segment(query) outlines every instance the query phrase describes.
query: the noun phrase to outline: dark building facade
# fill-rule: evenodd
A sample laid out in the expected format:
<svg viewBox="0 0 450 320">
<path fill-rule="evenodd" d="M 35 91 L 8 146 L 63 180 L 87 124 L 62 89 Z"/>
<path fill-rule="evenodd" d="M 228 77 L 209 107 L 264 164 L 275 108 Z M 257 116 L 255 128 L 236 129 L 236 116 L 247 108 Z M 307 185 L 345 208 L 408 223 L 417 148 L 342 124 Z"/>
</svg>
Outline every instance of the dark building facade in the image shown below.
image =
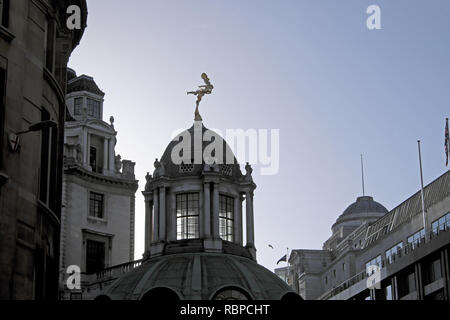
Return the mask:
<svg viewBox="0 0 450 320">
<path fill-rule="evenodd" d="M 425 229 L 422 212 L 420 191 L 416 193 L 389 212 L 380 204 L 376 202 L 370 197 L 359 197 L 356 202 L 348 207 L 332 227 L 333 234 L 324 244 L 322 250 L 307 250 L 303 249 L 293 250 L 289 259 L 290 282 L 299 294 L 306 299 L 339 300 L 450 300 L 450 280 L 449 261 L 450 239 L 450 171 L 448 171 L 424 188 L 425 216 Z"/>
<path fill-rule="evenodd" d="M 0 299 L 56 299 L 58 295 L 58 263 L 60 230 L 64 127 L 66 113 L 65 96 L 67 63 L 71 53 L 78 44 L 84 31 L 87 17 L 87 6 L 85 0 L 1 0 L 0 5 L 0 204 Z M 79 10 L 80 28 L 71 30 L 67 26 L 67 8 L 75 4 Z"/>
</svg>

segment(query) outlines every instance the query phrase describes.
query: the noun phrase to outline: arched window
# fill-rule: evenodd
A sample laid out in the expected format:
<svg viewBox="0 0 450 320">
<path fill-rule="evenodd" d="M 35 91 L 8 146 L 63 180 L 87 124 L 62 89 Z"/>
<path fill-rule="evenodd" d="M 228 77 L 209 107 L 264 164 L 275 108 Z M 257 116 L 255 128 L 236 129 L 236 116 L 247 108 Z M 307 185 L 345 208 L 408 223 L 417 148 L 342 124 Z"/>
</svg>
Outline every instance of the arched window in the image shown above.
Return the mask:
<svg viewBox="0 0 450 320">
<path fill-rule="evenodd" d="M 249 294 L 243 290 L 239 288 L 233 287 L 229 287 L 221 290 L 217 293 L 215 295 L 212 300 L 252 300 Z"/>
<path fill-rule="evenodd" d="M 224 195 L 220 195 L 219 204 L 219 235 L 221 239 L 228 241 L 233 241 L 234 232 L 233 228 L 234 218 L 234 198 Z"/>
<path fill-rule="evenodd" d="M 182 194 L 176 194 L 176 205 L 177 227 L 177 240 L 188 239 L 192 239 L 199 238 L 199 193 L 184 193 Z"/>
</svg>

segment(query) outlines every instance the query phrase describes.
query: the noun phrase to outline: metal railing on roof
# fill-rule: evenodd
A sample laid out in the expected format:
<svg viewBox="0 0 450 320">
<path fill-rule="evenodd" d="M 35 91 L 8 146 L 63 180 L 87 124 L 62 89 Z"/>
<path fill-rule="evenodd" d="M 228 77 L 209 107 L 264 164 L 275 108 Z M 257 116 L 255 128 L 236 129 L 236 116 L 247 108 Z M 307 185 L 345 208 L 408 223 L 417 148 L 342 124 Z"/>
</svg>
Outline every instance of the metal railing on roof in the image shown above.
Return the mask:
<svg viewBox="0 0 450 320">
<path fill-rule="evenodd" d="M 423 237 L 415 241 L 408 244 L 402 248 L 398 249 L 397 253 L 393 254 L 390 259 L 383 257 L 381 259 L 381 264 L 380 268 L 385 268 L 386 265 L 395 263 L 400 258 L 409 254 L 419 247 L 425 244 L 426 242 L 431 241 L 437 238 L 442 234 L 450 231 L 445 225 L 443 229 L 435 229 L 429 232 Z M 322 295 L 320 299 L 327 300 L 336 295 L 342 292 L 370 276 L 365 269 L 358 273 Z"/>
</svg>

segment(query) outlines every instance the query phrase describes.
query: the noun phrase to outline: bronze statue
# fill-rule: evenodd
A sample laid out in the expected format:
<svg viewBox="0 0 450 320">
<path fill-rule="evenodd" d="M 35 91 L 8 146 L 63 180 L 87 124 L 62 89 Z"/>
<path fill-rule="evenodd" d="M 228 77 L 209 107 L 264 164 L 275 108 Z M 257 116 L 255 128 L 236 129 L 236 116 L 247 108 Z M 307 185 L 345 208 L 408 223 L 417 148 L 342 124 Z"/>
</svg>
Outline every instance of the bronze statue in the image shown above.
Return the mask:
<svg viewBox="0 0 450 320">
<path fill-rule="evenodd" d="M 187 92 L 188 96 L 190 94 L 196 95 L 197 97 L 195 113 L 195 121 L 201 121 L 202 119 L 200 115 L 198 110 L 199 104 L 205 94 L 211 94 L 213 89 L 214 88 L 205 72 L 201 76 L 206 85 L 200 85 L 198 90 L 194 91 Z"/>
</svg>

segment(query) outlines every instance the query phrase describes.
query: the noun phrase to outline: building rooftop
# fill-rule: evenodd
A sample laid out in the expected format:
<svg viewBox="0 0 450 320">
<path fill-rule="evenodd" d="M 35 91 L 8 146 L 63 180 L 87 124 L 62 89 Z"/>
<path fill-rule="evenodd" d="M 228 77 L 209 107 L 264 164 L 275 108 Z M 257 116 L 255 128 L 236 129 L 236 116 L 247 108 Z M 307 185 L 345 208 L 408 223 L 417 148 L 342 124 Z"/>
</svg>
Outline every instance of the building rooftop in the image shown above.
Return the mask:
<svg viewBox="0 0 450 320">
<path fill-rule="evenodd" d="M 140 266 L 124 275 L 108 287 L 102 296 L 106 296 L 114 300 L 141 300 L 151 289 L 164 287 L 174 291 L 179 299 L 196 300 L 200 299 L 205 300 L 218 298 L 219 294 L 225 290 L 236 289 L 249 299 L 263 300 L 278 300 L 287 294 L 294 292 L 286 283 L 273 273 L 256 263 L 252 259 L 230 254 L 198 253 L 181 253 L 165 255 L 147 260 Z"/>
<path fill-rule="evenodd" d="M 68 70 L 67 94 L 74 92 L 87 91 L 103 97 L 105 94 L 97 85 L 92 77 L 86 75 L 76 76 L 73 70 Z"/>
</svg>

